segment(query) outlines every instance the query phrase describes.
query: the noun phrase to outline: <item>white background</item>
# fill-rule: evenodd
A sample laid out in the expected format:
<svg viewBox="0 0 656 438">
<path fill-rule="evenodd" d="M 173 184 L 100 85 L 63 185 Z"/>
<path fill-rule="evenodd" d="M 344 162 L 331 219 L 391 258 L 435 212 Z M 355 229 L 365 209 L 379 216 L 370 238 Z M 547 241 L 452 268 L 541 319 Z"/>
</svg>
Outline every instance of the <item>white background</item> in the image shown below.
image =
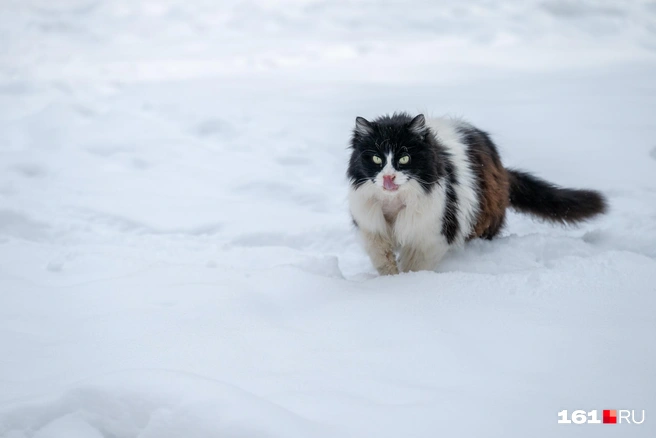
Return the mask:
<svg viewBox="0 0 656 438">
<path fill-rule="evenodd" d="M 3 0 L 0 5 L 0 434 L 1 438 L 410 437 L 654 437 L 656 425 L 656 3 L 647 1 L 277 1 Z M 574 228 L 554 227 L 512 214 L 505 232 L 494 242 L 476 241 L 449 255 L 438 271 L 379 278 L 356 241 L 346 206 L 348 139 L 356 116 L 373 117 L 398 110 L 461 116 L 492 134 L 506 163 L 563 185 L 600 189 L 612 206 L 608 216 Z M 643 426 L 557 425 L 557 412 L 563 409 L 646 409 Z"/>
</svg>

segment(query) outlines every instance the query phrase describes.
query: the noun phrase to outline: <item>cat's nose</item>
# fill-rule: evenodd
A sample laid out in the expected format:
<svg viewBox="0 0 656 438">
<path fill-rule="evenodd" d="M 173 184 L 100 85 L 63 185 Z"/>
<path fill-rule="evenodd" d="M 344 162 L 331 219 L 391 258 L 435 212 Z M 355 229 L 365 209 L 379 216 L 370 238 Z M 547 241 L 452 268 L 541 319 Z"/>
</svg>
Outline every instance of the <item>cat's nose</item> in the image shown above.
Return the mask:
<svg viewBox="0 0 656 438">
<path fill-rule="evenodd" d="M 391 191 L 398 189 L 399 186 L 394 182 L 395 178 L 395 175 L 384 175 L 383 178 L 383 187 L 387 190 L 393 190 Z"/>
</svg>

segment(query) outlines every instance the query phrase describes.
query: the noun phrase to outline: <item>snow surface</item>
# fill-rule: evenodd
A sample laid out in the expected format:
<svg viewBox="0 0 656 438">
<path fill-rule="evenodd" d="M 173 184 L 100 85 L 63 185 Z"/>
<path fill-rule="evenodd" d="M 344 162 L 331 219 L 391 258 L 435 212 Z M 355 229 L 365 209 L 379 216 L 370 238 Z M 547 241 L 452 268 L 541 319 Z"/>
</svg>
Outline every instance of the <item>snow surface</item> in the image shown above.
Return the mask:
<svg viewBox="0 0 656 438">
<path fill-rule="evenodd" d="M 354 437 L 656 437 L 656 4 L 652 1 L 547 0 L 543 1 L 264 1 L 3 0 L 0 10 L 0 430 L 1 438 Z M 556 183 L 604 190 L 613 206 L 609 215 L 576 228 L 553 227 L 513 214 L 504 235 L 494 242 L 478 241 L 449 256 L 437 271 L 378 278 L 356 240 L 346 208 L 346 146 L 355 115 L 370 117 L 396 110 L 461 115 L 493 135 L 507 164 L 530 170 Z M 631 409 L 647 411 L 643 425 L 557 425 L 558 410 Z"/>
</svg>

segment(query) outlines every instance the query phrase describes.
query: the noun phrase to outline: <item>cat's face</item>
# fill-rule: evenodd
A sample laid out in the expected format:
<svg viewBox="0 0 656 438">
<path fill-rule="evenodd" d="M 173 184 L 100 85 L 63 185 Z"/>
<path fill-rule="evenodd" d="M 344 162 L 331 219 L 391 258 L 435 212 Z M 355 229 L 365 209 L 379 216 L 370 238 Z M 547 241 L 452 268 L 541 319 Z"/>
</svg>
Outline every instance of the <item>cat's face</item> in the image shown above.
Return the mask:
<svg viewBox="0 0 656 438">
<path fill-rule="evenodd" d="M 413 118 L 405 114 L 396 114 L 392 116 L 384 116 L 370 122 L 361 117 L 357 118 L 351 144 L 353 150 L 349 165 L 348 175 L 355 189 L 365 185 L 373 184 L 385 195 L 393 196 L 404 190 L 422 188 L 426 191 L 437 181 L 439 174 L 437 166 L 436 150 L 433 146 L 432 135 L 426 126 L 423 114 Z"/>
</svg>

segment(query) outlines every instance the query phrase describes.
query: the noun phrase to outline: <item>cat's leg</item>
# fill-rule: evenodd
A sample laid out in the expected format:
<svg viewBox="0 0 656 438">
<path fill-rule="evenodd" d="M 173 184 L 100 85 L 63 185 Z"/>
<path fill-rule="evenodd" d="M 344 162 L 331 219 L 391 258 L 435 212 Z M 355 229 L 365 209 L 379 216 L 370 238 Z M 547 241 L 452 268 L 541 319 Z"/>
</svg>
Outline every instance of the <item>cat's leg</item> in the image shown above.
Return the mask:
<svg viewBox="0 0 656 438">
<path fill-rule="evenodd" d="M 390 238 L 381 234 L 367 231 L 365 230 L 361 230 L 365 249 L 369 256 L 375 268 L 376 268 L 380 275 L 394 275 L 399 273 L 396 258 L 394 251 L 394 244 Z"/>
<path fill-rule="evenodd" d="M 448 249 L 448 245 L 441 239 L 427 239 L 427 240 L 404 245 L 401 247 L 399 260 L 401 271 L 404 272 L 428 270 L 434 270 Z"/>
</svg>

